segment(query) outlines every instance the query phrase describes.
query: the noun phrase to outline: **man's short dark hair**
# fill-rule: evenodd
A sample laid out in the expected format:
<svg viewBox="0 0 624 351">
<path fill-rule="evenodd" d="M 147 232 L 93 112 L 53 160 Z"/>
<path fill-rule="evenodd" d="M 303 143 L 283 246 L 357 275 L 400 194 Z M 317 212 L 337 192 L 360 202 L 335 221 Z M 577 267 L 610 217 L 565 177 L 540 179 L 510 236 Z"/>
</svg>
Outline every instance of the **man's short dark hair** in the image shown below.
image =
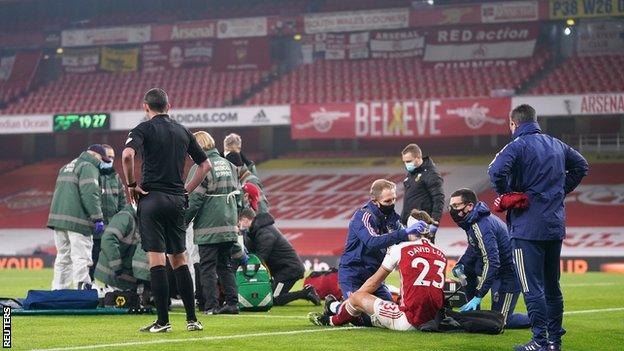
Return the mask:
<svg viewBox="0 0 624 351">
<path fill-rule="evenodd" d="M 519 125 L 524 123 L 531 122 L 537 122 L 536 112 L 532 106 L 526 104 L 522 104 L 513 109 L 510 117 L 512 121 Z"/>
<path fill-rule="evenodd" d="M 114 149 L 111 145 L 107 144 L 101 144 L 104 149 L 109 149 L 114 150 Z"/>
<path fill-rule="evenodd" d="M 422 156 L 422 152 L 421 149 L 417 144 L 413 143 L 412 144 L 408 144 L 402 151 L 402 155 L 409 153 L 411 153 L 414 157 L 419 158 L 423 157 Z"/>
<path fill-rule="evenodd" d="M 242 209 L 239 215 L 240 218 L 246 218 L 252 220 L 255 218 L 256 214 L 253 209 L 247 207 L 243 209 Z"/>
<path fill-rule="evenodd" d="M 146 92 L 144 97 L 144 101 L 152 111 L 157 112 L 165 112 L 168 104 L 168 98 L 167 94 L 163 89 L 157 88 L 152 88 Z"/>
<path fill-rule="evenodd" d="M 457 190 L 451 194 L 451 197 L 454 197 L 461 196 L 462 200 L 462 202 L 467 203 L 471 203 L 475 204 L 479 201 L 478 200 L 476 193 L 472 190 L 467 188 L 462 188 Z"/>
</svg>

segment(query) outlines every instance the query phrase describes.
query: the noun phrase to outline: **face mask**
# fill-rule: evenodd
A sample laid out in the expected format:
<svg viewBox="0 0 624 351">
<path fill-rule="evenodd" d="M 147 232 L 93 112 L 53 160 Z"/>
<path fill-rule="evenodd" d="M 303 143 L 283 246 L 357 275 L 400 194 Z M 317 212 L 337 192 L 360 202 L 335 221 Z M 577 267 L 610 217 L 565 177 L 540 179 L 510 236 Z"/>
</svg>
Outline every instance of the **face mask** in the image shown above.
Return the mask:
<svg viewBox="0 0 624 351">
<path fill-rule="evenodd" d="M 100 169 L 104 170 L 111 169 L 112 169 L 113 165 L 113 163 L 112 162 L 108 163 L 104 162 L 101 162 L 100 165 Z"/>
<path fill-rule="evenodd" d="M 451 208 L 449 211 L 449 213 L 455 223 L 459 224 L 461 223 L 466 219 L 467 215 L 464 211 L 463 213 L 464 208 L 463 208 L 460 210 Z M 460 215 L 461 212 L 463 215 L 463 217 L 461 216 Z"/>
<path fill-rule="evenodd" d="M 393 213 L 394 213 L 394 209 L 395 205 L 394 204 L 390 205 L 387 205 L 379 204 L 379 207 L 381 211 L 384 215 L 388 216 Z"/>
<path fill-rule="evenodd" d="M 414 163 L 412 162 L 410 163 L 406 163 L 405 166 L 406 170 L 411 173 L 412 172 L 416 169 L 416 167 Z"/>
</svg>

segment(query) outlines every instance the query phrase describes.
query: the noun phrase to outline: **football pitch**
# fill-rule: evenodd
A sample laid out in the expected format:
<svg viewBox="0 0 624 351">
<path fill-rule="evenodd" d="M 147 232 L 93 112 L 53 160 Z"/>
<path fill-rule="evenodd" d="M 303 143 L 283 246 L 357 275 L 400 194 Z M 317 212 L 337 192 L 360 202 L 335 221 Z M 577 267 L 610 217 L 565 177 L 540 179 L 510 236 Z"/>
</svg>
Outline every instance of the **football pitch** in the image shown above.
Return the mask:
<svg viewBox="0 0 624 351">
<path fill-rule="evenodd" d="M 417 332 L 396 332 L 372 328 L 333 328 L 312 326 L 307 319 L 307 312 L 322 310 L 306 302 L 297 302 L 284 307 L 275 307 L 267 313 L 243 313 L 237 316 L 198 316 L 206 330 L 199 332 L 187 332 L 185 328 L 185 317 L 182 308 L 175 308 L 171 315 L 172 332 L 164 334 L 146 334 L 138 332 L 138 328 L 155 320 L 153 315 L 90 316 L 12 316 L 12 348 L 18 350 L 44 349 L 49 350 L 231 350 L 429 350 L 510 350 L 513 345 L 527 342 L 530 338 L 530 330 L 507 330 L 502 335 L 455 334 L 437 334 Z M 600 273 L 590 273 L 582 275 L 566 274 L 562 276 L 565 304 L 564 328 L 568 330 L 562 347 L 566 350 L 624 350 L 624 275 Z M 24 297 L 28 289 L 49 289 L 52 273 L 51 268 L 38 271 L 0 270 L 0 297 Z M 398 277 L 394 273 L 388 282 L 398 286 Z M 517 311 L 524 310 L 524 303 L 520 301 Z M 489 301 L 489 295 L 484 301 Z"/>
</svg>

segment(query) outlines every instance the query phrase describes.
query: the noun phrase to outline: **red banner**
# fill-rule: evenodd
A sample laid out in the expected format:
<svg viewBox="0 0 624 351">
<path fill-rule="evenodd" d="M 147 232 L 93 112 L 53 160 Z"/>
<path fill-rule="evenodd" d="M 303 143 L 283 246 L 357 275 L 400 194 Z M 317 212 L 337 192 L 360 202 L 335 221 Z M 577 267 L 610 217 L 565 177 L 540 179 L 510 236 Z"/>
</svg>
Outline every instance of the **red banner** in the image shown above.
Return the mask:
<svg viewBox="0 0 624 351">
<path fill-rule="evenodd" d="M 216 37 L 216 21 L 203 20 L 201 21 L 183 22 L 183 23 L 159 25 L 153 25 L 151 31 L 151 39 L 153 42 L 195 39 L 203 39 Z"/>
<path fill-rule="evenodd" d="M 465 5 L 447 6 L 438 6 L 426 8 L 413 9 L 410 13 L 410 27 L 418 27 L 433 26 L 453 24 L 481 23 L 481 5 L 477 4 L 463 4 Z"/>
<path fill-rule="evenodd" d="M 421 27 L 445 25 L 460 24 L 470 24 L 507 22 L 525 22 L 543 20 L 549 19 L 549 9 L 547 1 L 514 1 L 510 2 L 488 2 L 469 4 L 463 4 L 422 8 L 415 8 L 410 11 L 410 27 Z"/>
<path fill-rule="evenodd" d="M 235 39 L 219 40 L 216 45 L 215 62 L 215 69 L 220 70 L 242 70 L 246 69 L 259 70 L 265 70 L 269 69 L 271 64 L 268 39 L 265 37 L 260 38 Z"/>
<path fill-rule="evenodd" d="M 507 122 L 508 114 L 511 108 L 511 98 L 497 98 L 493 99 L 456 99 L 438 100 L 440 99 L 389 102 L 373 102 L 349 104 L 291 105 L 291 132 L 293 139 L 366 138 L 370 139 L 381 138 L 426 138 L 477 135 L 496 135 L 509 133 Z"/>
</svg>

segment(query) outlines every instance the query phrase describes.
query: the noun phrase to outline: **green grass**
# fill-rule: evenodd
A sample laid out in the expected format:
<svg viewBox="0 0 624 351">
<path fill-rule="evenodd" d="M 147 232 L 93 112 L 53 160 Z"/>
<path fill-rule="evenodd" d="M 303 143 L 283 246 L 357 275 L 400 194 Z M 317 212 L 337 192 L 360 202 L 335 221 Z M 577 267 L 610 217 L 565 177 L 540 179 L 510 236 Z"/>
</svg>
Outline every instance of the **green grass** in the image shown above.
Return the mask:
<svg viewBox="0 0 624 351">
<path fill-rule="evenodd" d="M 14 316 L 12 322 L 13 348 L 17 350 L 32 349 L 59 348 L 140 342 L 134 345 L 106 346 L 105 350 L 230 350 L 428 350 L 510 350 L 513 345 L 526 342 L 530 337 L 529 330 L 507 330 L 504 334 L 494 336 L 470 334 L 432 334 L 416 332 L 396 332 L 378 329 L 330 329 L 311 326 L 305 317 L 309 311 L 320 311 L 320 307 L 315 307 L 302 301 L 285 307 L 277 307 L 266 313 L 244 313 L 239 316 L 199 316 L 206 329 L 202 332 L 185 332 L 184 314 L 177 308 L 171 316 L 173 332 L 166 334 L 145 335 L 136 331 L 139 327 L 154 320 L 154 316 Z M 564 323 L 567 333 L 564 339 L 565 350 L 624 350 L 624 275 L 596 273 L 582 275 L 564 274 L 562 278 L 566 312 L 613 308 L 619 310 L 565 314 Z M 48 289 L 53 274 L 50 269 L 41 271 L 0 271 L 0 296 L 24 297 L 28 289 Z M 398 285 L 397 276 L 393 274 L 389 282 Z M 524 303 L 520 302 L 517 310 L 524 310 Z"/>
</svg>

